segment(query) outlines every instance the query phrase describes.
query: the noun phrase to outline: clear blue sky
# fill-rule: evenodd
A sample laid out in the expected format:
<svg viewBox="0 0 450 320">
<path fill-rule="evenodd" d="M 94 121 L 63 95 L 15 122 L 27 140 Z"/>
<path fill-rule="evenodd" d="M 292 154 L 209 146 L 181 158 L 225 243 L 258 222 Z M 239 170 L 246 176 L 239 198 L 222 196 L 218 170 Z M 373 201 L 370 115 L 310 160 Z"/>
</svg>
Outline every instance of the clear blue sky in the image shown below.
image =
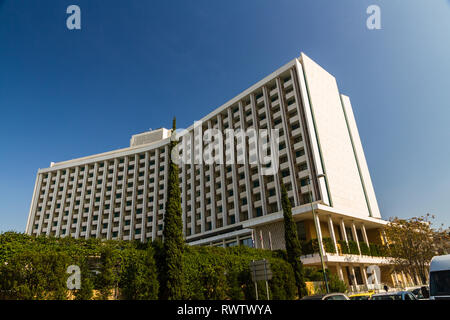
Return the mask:
<svg viewBox="0 0 450 320">
<path fill-rule="evenodd" d="M 128 146 L 131 135 L 151 128 L 170 127 L 172 117 L 177 116 L 179 126 L 186 127 L 290 60 L 303 51 L 336 77 L 341 91 L 351 97 L 364 148 L 383 217 L 397 216 L 408 217 L 429 212 L 437 215 L 440 222 L 450 225 L 449 199 L 450 195 L 450 0 L 388 0 L 304 0 L 185 0 L 181 1 L 107 0 L 57 0 L 35 1 L 0 0 L 0 231 L 12 230 L 24 231 L 37 170 L 49 166 L 51 161 L 61 161 Z M 69 31 L 66 27 L 66 8 L 72 4 L 80 5 L 82 13 L 82 31 Z M 371 3 L 381 6 L 382 30 L 369 31 L 366 27 L 366 9 Z"/>
</svg>

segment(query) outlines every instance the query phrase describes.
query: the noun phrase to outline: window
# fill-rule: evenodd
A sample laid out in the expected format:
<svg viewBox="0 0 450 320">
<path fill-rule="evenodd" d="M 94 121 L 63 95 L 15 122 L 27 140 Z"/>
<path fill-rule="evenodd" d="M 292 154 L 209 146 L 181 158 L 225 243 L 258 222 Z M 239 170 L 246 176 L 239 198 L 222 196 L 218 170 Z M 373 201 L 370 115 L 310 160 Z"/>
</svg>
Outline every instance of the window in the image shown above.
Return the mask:
<svg viewBox="0 0 450 320">
<path fill-rule="evenodd" d="M 301 221 L 296 223 L 297 229 L 297 233 L 299 240 L 304 241 L 306 241 L 306 232 L 305 225 L 303 221 Z"/>
<path fill-rule="evenodd" d="M 442 271 L 435 271 L 430 273 L 430 295 L 433 296 L 450 295 L 450 272 L 449 270 L 446 270 Z"/>
<path fill-rule="evenodd" d="M 261 207 L 257 207 L 259 208 L 256 208 L 256 216 L 258 217 L 263 215 L 263 212 Z"/>
<path fill-rule="evenodd" d="M 248 238 L 240 240 L 241 244 L 241 245 L 249 247 L 253 247 L 253 240 L 251 238 Z"/>
<path fill-rule="evenodd" d="M 297 151 L 296 152 L 296 157 L 300 157 L 304 155 L 305 153 L 304 149 L 303 148 Z"/>
<path fill-rule="evenodd" d="M 302 187 L 305 186 L 309 185 L 310 181 L 309 182 L 309 178 L 304 178 L 300 180 L 300 183 Z"/>
</svg>

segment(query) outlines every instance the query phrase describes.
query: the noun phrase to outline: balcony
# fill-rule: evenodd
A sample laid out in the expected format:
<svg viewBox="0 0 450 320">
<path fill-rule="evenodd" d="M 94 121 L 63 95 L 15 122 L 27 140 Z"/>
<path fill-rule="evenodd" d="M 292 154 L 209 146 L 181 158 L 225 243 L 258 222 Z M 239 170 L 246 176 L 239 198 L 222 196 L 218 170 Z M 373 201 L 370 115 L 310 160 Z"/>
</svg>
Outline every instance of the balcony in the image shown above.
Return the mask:
<svg viewBox="0 0 450 320">
<path fill-rule="evenodd" d="M 354 241 L 348 241 L 348 243 L 342 240 L 337 241 L 337 253 L 335 249 L 331 238 L 323 238 L 324 260 L 326 262 L 337 263 L 342 262 L 351 263 L 384 264 L 389 264 L 389 249 L 387 246 L 371 243 L 368 245 L 364 242 L 359 242 L 359 249 L 357 243 Z M 320 263 L 319 247 L 317 239 L 313 239 L 309 241 L 301 241 L 302 255 L 301 259 L 304 264 L 316 264 Z"/>
</svg>

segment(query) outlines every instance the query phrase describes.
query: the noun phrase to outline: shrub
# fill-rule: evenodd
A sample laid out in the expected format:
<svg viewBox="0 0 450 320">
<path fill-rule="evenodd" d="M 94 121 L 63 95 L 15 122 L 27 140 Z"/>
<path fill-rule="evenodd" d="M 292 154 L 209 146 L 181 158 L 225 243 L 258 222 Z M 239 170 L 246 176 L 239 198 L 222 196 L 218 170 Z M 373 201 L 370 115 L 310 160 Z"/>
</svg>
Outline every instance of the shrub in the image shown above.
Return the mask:
<svg viewBox="0 0 450 320">
<path fill-rule="evenodd" d="M 341 248 L 342 254 L 349 254 L 350 252 L 349 246 L 348 245 L 346 241 L 344 240 L 339 240 L 338 242 Z"/>
<path fill-rule="evenodd" d="M 146 300 L 157 299 L 158 297 L 159 284 L 157 278 L 156 264 L 153 255 L 152 247 L 145 250 L 140 250 L 132 249 L 127 251 L 124 256 L 122 263 L 122 268 L 120 281 L 119 285 L 121 289 L 122 298 L 129 300 Z"/>
<path fill-rule="evenodd" d="M 336 250 L 334 245 L 332 239 L 327 237 L 322 239 L 325 251 L 325 252 L 332 253 L 336 253 Z"/>
<path fill-rule="evenodd" d="M 358 245 L 357 242 L 350 240 L 348 242 L 349 252 L 350 254 L 354 254 L 359 255 Z"/>
<path fill-rule="evenodd" d="M 370 255 L 370 249 L 368 245 L 364 242 L 359 242 L 359 244 L 362 256 L 363 255 Z"/>
<path fill-rule="evenodd" d="M 65 254 L 52 252 L 41 252 L 29 251 L 19 253 L 11 256 L 8 260 L 0 265 L 0 290 L 3 299 L 22 300 L 49 299 L 63 300 L 67 298 L 66 276 L 66 272 L 69 261 L 69 257 Z"/>
<path fill-rule="evenodd" d="M 347 287 L 344 281 L 340 280 L 338 276 L 336 274 L 332 274 L 328 272 L 327 271 L 327 276 L 328 284 L 330 292 L 337 293 L 344 293 L 347 291 Z"/>
<path fill-rule="evenodd" d="M 12 233 L 0 235 L 0 299 L 66 299 L 67 291 L 66 282 L 69 276 L 66 272 L 69 265 L 78 265 L 81 271 L 81 289 L 71 291 L 76 299 L 83 300 L 92 299 L 94 290 L 99 291 L 99 299 L 110 299 L 113 292 L 119 292 L 122 299 L 156 299 L 163 269 L 159 268 L 163 249 L 162 243 L 143 244 L 139 242 L 110 240 L 106 241 L 66 238 L 34 237 Z M 266 259 L 270 262 L 273 276 L 269 283 L 270 299 L 295 299 L 297 290 L 293 269 L 287 261 L 287 252 L 281 250 L 273 251 L 250 248 L 242 246 L 227 248 L 186 246 L 182 259 L 186 286 L 187 299 L 255 299 L 255 287 L 250 274 L 250 261 L 255 260 Z M 257 287 L 260 299 L 266 298 L 265 284 L 263 280 Z"/>
</svg>

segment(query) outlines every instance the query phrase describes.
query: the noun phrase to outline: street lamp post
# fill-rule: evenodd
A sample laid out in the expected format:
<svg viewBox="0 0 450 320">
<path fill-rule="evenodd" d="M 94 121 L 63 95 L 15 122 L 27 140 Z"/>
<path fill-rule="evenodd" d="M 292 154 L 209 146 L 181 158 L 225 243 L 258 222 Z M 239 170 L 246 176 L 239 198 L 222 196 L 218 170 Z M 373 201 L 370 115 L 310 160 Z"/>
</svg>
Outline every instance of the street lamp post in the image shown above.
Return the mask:
<svg viewBox="0 0 450 320">
<path fill-rule="evenodd" d="M 329 293 L 329 289 L 327 277 L 325 270 L 325 267 L 323 255 L 323 244 L 319 242 L 319 231 L 320 225 L 318 225 L 316 214 L 313 204 L 313 197 L 311 187 L 311 185 L 312 181 L 310 177 L 308 183 L 310 197 L 310 201 L 312 213 L 316 231 L 317 238 L 319 246 L 319 254 L 320 256 L 323 275 L 326 288 L 326 292 Z M 325 174 L 321 174 L 317 176 L 318 178 L 325 177 L 326 177 Z"/>
</svg>

